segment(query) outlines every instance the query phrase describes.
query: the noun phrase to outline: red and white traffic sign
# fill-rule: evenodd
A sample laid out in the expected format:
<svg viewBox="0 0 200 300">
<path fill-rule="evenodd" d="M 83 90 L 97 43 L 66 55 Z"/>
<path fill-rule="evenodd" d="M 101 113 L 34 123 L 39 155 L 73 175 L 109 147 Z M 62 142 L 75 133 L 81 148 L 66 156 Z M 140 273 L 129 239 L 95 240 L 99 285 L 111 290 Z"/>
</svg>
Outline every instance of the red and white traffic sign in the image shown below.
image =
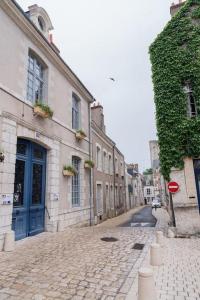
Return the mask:
<svg viewBox="0 0 200 300">
<path fill-rule="evenodd" d="M 179 184 L 176 182 L 169 182 L 168 184 L 168 188 L 169 192 L 174 193 L 178 192 L 179 190 Z"/>
</svg>

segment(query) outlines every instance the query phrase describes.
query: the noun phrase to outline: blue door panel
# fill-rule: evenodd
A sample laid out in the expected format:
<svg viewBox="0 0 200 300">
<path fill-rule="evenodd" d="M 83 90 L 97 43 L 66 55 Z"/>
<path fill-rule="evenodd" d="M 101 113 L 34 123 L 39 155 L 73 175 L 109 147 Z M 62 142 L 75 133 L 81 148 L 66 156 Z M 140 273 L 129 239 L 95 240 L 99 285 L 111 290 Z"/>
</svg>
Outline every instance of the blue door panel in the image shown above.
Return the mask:
<svg viewBox="0 0 200 300">
<path fill-rule="evenodd" d="M 195 159 L 194 162 L 194 170 L 196 183 L 197 195 L 198 199 L 199 211 L 200 213 L 200 160 Z"/>
<path fill-rule="evenodd" d="M 26 237 L 26 225 L 27 223 L 26 218 L 27 218 L 25 213 L 20 213 L 20 215 L 13 216 L 12 229 L 13 230 L 15 231 L 16 240 L 18 240 Z"/>
<path fill-rule="evenodd" d="M 44 231 L 44 224 L 45 202 L 45 188 L 46 166 L 46 150 L 40 146 L 36 144 L 26 140 L 18 139 L 17 148 L 16 170 L 15 173 L 15 184 L 14 201 L 13 216 L 12 227 L 15 232 L 15 236 L 16 240 L 24 238 L 28 236 L 33 235 L 40 233 Z"/>
<path fill-rule="evenodd" d="M 31 208 L 30 215 L 30 230 L 29 235 L 34 235 L 39 233 L 43 231 L 44 225 L 44 211 L 43 207 L 39 208 L 40 207 L 32 209 Z"/>
</svg>

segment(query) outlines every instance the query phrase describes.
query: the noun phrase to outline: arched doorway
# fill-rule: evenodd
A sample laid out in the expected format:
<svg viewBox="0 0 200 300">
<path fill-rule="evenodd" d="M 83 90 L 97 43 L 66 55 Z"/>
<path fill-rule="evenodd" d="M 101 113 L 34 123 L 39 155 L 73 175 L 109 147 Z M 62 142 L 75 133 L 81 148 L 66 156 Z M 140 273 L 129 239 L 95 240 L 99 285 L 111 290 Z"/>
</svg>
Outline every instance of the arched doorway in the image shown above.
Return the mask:
<svg viewBox="0 0 200 300">
<path fill-rule="evenodd" d="M 37 144 L 27 140 L 18 138 L 17 145 L 16 163 L 15 172 L 14 195 L 13 207 L 12 224 L 12 228 L 15 232 L 15 236 L 16 240 L 18 240 L 30 236 L 35 235 L 44 231 L 45 200 L 45 190 L 46 168 L 46 149 Z"/>
</svg>

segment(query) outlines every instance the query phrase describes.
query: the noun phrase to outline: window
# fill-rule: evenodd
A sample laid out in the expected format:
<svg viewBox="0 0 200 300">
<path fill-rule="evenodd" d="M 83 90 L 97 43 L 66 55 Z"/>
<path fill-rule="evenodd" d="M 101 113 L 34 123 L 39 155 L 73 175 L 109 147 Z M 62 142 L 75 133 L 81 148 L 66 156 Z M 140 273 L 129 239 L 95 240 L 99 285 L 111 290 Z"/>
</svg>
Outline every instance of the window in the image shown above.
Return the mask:
<svg viewBox="0 0 200 300">
<path fill-rule="evenodd" d="M 101 150 L 99 146 L 97 146 L 96 149 L 96 161 L 97 169 L 100 170 L 101 170 Z"/>
<path fill-rule="evenodd" d="M 96 197 L 97 214 L 98 216 L 103 215 L 103 204 L 102 189 L 102 184 L 97 184 Z"/>
<path fill-rule="evenodd" d="M 121 160 L 120 164 L 121 172 L 121 176 L 124 177 L 124 171 L 123 166 L 123 162 Z"/>
<path fill-rule="evenodd" d="M 80 129 L 80 101 L 78 97 L 74 94 L 72 96 L 72 128 L 76 130 Z"/>
<path fill-rule="evenodd" d="M 115 172 L 118 176 L 119 172 L 118 159 L 116 157 L 115 159 Z"/>
<path fill-rule="evenodd" d="M 193 118 L 191 117 L 196 117 L 197 115 L 197 109 L 193 93 L 191 86 L 189 83 L 186 83 L 183 89 L 185 94 L 187 95 L 187 103 L 188 107 L 187 109 L 188 117 Z"/>
<path fill-rule="evenodd" d="M 122 201 L 123 197 L 122 192 L 122 186 L 120 186 L 119 193 L 119 204 L 122 205 Z"/>
<path fill-rule="evenodd" d="M 110 203 L 111 201 L 110 208 L 113 209 L 114 209 L 114 202 L 113 191 L 113 187 L 111 184 L 110 189 Z"/>
<path fill-rule="evenodd" d="M 107 155 L 106 151 L 103 151 L 103 171 L 106 172 L 107 170 Z"/>
<path fill-rule="evenodd" d="M 80 206 L 80 166 L 81 160 L 77 157 L 72 157 L 72 165 L 76 170 L 77 171 L 76 175 L 72 177 L 72 206 Z"/>
<path fill-rule="evenodd" d="M 43 102 L 44 100 L 44 65 L 31 53 L 29 53 L 28 64 L 28 73 L 27 92 L 27 99 L 33 103 L 37 102 L 35 101 Z"/>
<path fill-rule="evenodd" d="M 40 15 L 38 18 L 38 23 L 41 30 L 44 31 L 45 29 L 45 23 L 42 17 Z"/>
<path fill-rule="evenodd" d="M 151 193 L 151 192 L 150 188 L 147 188 L 147 195 L 150 195 Z"/>
<path fill-rule="evenodd" d="M 119 199 L 118 190 L 118 186 L 115 186 L 115 202 L 117 209 L 119 206 Z"/>
<path fill-rule="evenodd" d="M 109 154 L 108 161 L 108 171 L 111 176 L 112 174 L 112 158 L 111 154 Z"/>
</svg>

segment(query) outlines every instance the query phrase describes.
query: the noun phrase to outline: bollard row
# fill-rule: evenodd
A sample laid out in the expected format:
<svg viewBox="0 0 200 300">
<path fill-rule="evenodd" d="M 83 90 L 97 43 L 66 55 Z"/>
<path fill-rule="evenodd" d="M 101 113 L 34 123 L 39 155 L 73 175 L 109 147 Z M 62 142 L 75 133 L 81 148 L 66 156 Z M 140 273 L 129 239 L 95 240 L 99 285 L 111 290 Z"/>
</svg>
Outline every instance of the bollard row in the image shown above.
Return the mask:
<svg viewBox="0 0 200 300">
<path fill-rule="evenodd" d="M 153 270 L 150 268 L 143 268 L 139 270 L 138 277 L 138 300 L 155 300 L 157 299 L 156 292 L 156 288 L 153 274 Z M 164 236 L 162 231 L 157 231 L 156 234 L 156 243 L 153 243 L 150 248 L 150 265 L 154 267 L 159 266 L 161 266 L 163 263 L 162 247 L 165 245 Z"/>
</svg>

